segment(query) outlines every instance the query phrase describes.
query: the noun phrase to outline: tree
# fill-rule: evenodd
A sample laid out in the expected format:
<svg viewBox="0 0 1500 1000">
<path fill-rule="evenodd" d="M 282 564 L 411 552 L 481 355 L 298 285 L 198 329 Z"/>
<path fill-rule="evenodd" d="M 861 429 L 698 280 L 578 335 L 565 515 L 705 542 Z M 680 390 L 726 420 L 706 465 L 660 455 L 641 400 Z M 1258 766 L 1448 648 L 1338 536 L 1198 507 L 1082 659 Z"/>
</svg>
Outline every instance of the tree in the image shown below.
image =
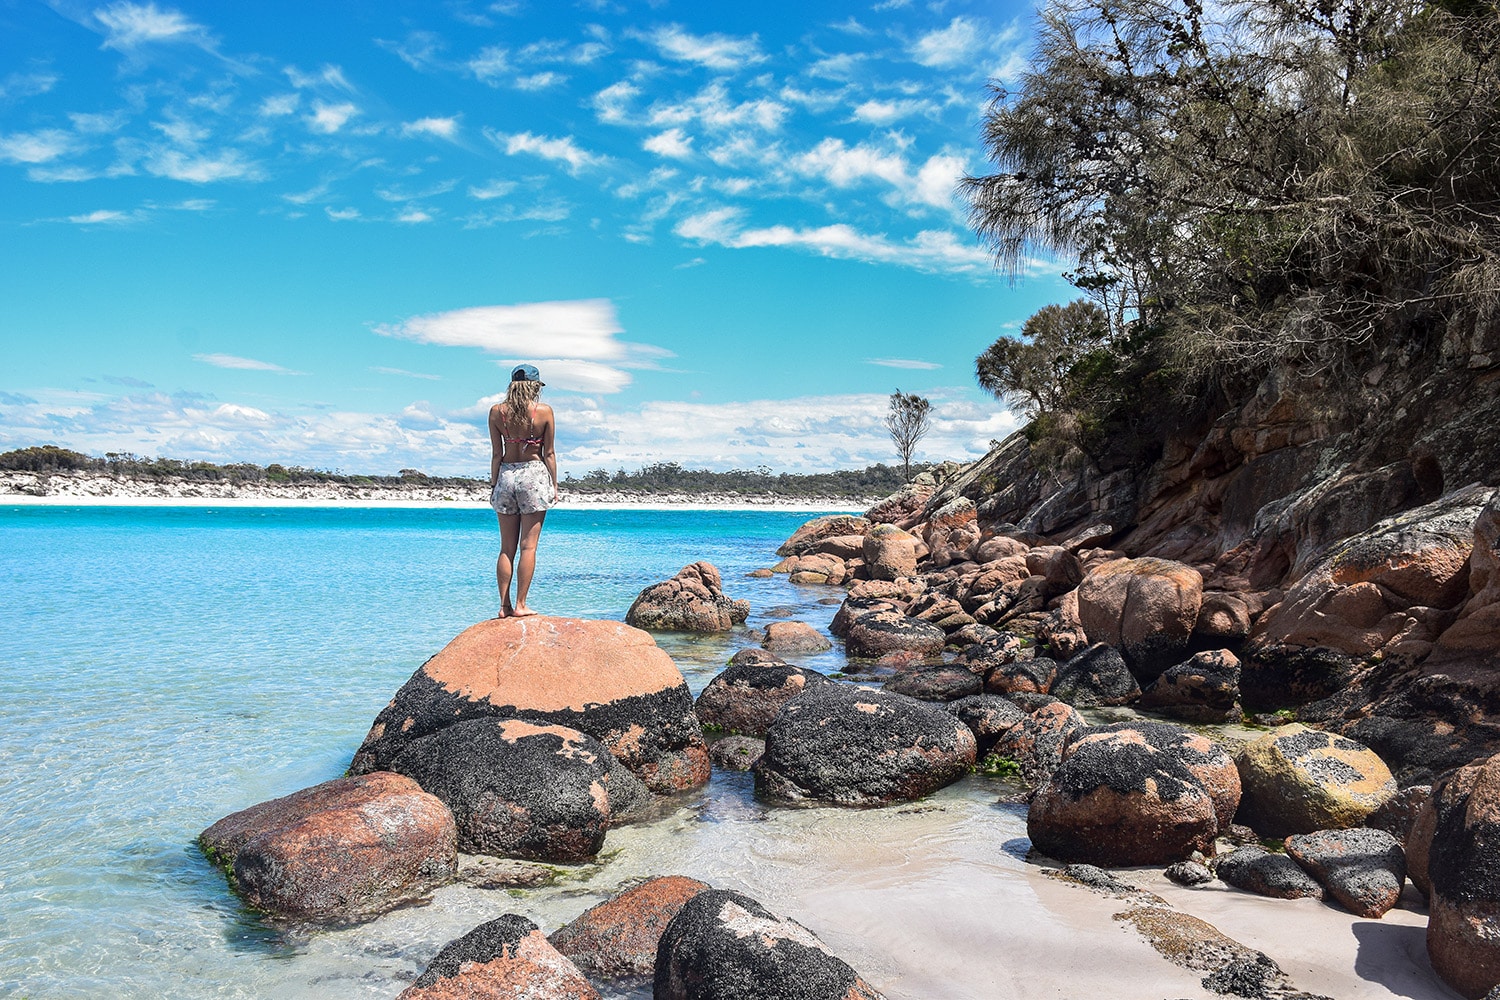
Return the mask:
<svg viewBox="0 0 1500 1000">
<path fill-rule="evenodd" d="M 931 406 L 928 400 L 914 393 L 903 393 L 898 389 L 890 396 L 888 413 L 885 419 L 885 424 L 902 462 L 904 480 L 910 480 L 910 461 L 918 442 L 928 431 Z"/>
<path fill-rule="evenodd" d="M 1025 321 L 1020 338 L 1000 337 L 976 359 L 976 378 L 981 387 L 1018 410 L 1030 421 L 1045 412 L 1059 412 L 1077 399 L 1081 389 L 1072 375 L 1082 362 L 1106 348 L 1110 332 L 1108 316 L 1100 306 L 1081 298 L 1065 306 L 1047 305 Z"/>
</svg>

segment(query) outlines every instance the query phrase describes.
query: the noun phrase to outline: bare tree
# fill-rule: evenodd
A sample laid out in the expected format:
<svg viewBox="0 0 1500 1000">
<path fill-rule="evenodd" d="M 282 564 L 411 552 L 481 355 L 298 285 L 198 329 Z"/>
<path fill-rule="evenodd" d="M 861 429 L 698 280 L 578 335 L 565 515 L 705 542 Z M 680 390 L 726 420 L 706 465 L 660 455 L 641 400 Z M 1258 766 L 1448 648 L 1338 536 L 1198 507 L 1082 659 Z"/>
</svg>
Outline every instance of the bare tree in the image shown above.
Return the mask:
<svg viewBox="0 0 1500 1000">
<path fill-rule="evenodd" d="M 925 398 L 913 393 L 903 393 L 898 389 L 890 396 L 889 409 L 885 423 L 903 464 L 903 479 L 910 479 L 910 461 L 918 442 L 929 429 L 930 402 Z"/>
</svg>

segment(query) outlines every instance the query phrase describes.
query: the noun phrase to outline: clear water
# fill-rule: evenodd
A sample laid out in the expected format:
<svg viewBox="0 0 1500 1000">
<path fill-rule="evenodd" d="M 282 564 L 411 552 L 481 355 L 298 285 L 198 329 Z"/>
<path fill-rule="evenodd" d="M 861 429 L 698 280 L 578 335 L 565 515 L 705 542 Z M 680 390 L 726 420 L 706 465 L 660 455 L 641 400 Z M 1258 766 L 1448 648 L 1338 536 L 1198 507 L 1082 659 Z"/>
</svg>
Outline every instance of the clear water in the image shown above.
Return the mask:
<svg viewBox="0 0 1500 1000">
<path fill-rule="evenodd" d="M 889 997 L 1204 996 L 1196 975 L 1168 966 L 1110 918 L 1113 907 L 1042 877 L 1025 861 L 1025 815 L 996 801 L 999 783 L 972 776 L 920 804 L 883 810 L 771 809 L 756 801 L 747 775 L 720 775 L 649 823 L 611 831 L 602 856 L 552 886 L 521 893 L 445 887 L 428 906 L 403 909 L 357 927 L 287 937 L 242 910 L 192 844 L 197 832 L 228 812 L 340 775 L 376 713 L 425 658 L 469 624 L 493 614 L 494 521 L 487 511 L 421 510 L 0 507 L 0 997 L 395 997 L 446 941 L 503 912 L 525 913 L 549 932 L 633 877 L 678 872 L 744 891 L 809 926 Z M 641 587 L 701 558 L 720 566 L 730 595 L 752 600 L 751 627 L 780 607 L 826 631 L 838 590 L 746 578 L 806 516 L 802 514 L 557 510 L 547 519 L 532 605 L 551 614 L 620 618 Z M 1442 996 L 1419 957 L 1399 964 L 1389 987 L 1356 978 L 1347 946 L 1315 964 L 1331 996 Z M 696 693 L 751 633 L 710 637 L 659 636 Z M 798 661 L 829 672 L 844 666 L 838 649 Z M 1318 910 L 1277 909 L 1276 926 L 1292 913 L 1320 927 Z M 648 998 L 650 986 L 614 995 Z"/>
</svg>

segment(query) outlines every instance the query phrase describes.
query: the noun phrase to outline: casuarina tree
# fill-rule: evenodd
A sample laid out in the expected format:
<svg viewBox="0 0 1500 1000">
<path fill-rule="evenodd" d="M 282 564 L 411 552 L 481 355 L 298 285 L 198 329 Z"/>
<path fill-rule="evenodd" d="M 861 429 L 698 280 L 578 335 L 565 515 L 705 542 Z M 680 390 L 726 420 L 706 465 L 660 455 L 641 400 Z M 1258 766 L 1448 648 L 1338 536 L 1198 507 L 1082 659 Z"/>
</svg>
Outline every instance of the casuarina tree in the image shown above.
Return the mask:
<svg viewBox="0 0 1500 1000">
<path fill-rule="evenodd" d="M 910 480 L 910 461 L 918 442 L 929 429 L 930 402 L 925 398 L 913 393 L 903 393 L 899 389 L 890 396 L 888 413 L 885 422 L 890 435 L 903 464 L 903 478 Z"/>
</svg>

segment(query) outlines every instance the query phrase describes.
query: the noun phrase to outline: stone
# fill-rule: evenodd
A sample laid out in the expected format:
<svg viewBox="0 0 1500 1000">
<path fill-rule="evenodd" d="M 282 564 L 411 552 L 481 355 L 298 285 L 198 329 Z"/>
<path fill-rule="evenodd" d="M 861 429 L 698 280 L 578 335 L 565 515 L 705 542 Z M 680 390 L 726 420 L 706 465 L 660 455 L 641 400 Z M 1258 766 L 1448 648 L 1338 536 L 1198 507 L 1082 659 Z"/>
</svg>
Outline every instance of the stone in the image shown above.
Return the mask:
<svg viewBox="0 0 1500 1000">
<path fill-rule="evenodd" d="M 1265 836 L 1277 837 L 1356 826 L 1396 792 L 1396 784 L 1384 762 L 1368 748 L 1348 738 L 1291 723 L 1246 744 L 1235 757 L 1242 784 L 1242 798 L 1238 819 Z"/>
<path fill-rule="evenodd" d="M 765 745 L 763 740 L 745 736 L 727 736 L 713 742 L 709 747 L 709 755 L 714 766 L 726 770 L 744 772 L 751 770 L 763 754 Z"/>
<path fill-rule="evenodd" d="M 1056 675 L 1047 691 L 1057 697 L 1079 707 L 1090 707 L 1122 705 L 1137 699 L 1141 693 L 1140 687 L 1117 649 L 1103 644 L 1093 644 L 1057 668 Z"/>
<path fill-rule="evenodd" d="M 915 576 L 917 569 L 916 538 L 893 525 L 883 524 L 874 526 L 863 540 L 862 554 L 870 577 L 876 580 L 894 580 Z"/>
<path fill-rule="evenodd" d="M 788 540 L 778 548 L 776 554 L 784 557 L 808 554 L 819 542 L 832 537 L 850 535 L 865 535 L 872 525 L 865 518 L 851 515 L 828 515 L 809 520 L 799 527 Z"/>
<path fill-rule="evenodd" d="M 1054 772 L 1062 758 L 1063 746 L 1069 736 L 1084 726 L 1082 718 L 1072 706 L 1054 700 L 1030 710 L 1025 718 L 1000 736 L 991 749 L 990 754 L 1016 762 L 1021 779 L 1032 785 L 1038 785 Z"/>
<path fill-rule="evenodd" d="M 397 1000 L 501 1000 L 523 997 L 545 998 L 549 1000 L 600 1000 L 600 994 L 588 983 L 578 968 L 549 943 L 534 923 L 516 914 L 508 914 L 482 924 L 442 948 L 420 977 L 398 996 Z"/>
<path fill-rule="evenodd" d="M 765 754 L 755 767 L 756 792 L 770 799 L 790 802 L 821 801 L 854 806 L 879 805 L 920 798 L 960 778 L 976 763 L 976 742 L 969 728 L 942 708 L 904 696 L 839 684 L 815 686 L 785 705 L 767 730 Z"/>
<path fill-rule="evenodd" d="M 665 928 L 656 957 L 653 990 L 655 1000 L 879 1000 L 880 995 L 804 926 L 773 914 L 756 901 L 736 891 L 708 889 L 691 898 Z"/>
<path fill-rule="evenodd" d="M 1110 867 L 1162 864 L 1186 859 L 1196 851 L 1210 852 L 1218 827 L 1214 803 L 1198 779 L 1170 754 L 1156 749 L 1130 729 L 1071 739 L 1055 772 L 1036 789 L 1027 818 L 1027 833 L 1036 849 L 1058 859 Z"/>
<path fill-rule="evenodd" d="M 768 624 L 765 630 L 766 636 L 762 643 L 763 647 L 773 652 L 810 653 L 822 652 L 832 648 L 832 643 L 814 628 L 806 623 L 799 621 L 776 621 Z"/>
<path fill-rule="evenodd" d="M 353 775 L 382 770 L 413 741 L 464 719 L 482 717 L 524 719 L 541 724 L 557 724 L 589 734 L 599 740 L 655 793 L 666 794 L 706 783 L 711 768 L 688 686 L 670 657 L 658 647 L 648 633 L 617 622 L 537 616 L 487 620 L 469 628 L 426 662 L 379 714 L 350 766 Z"/>
<path fill-rule="evenodd" d="M 899 673 L 883 685 L 884 690 L 909 696 L 920 700 L 938 702 L 949 702 L 980 693 L 983 687 L 981 679 L 961 666 L 944 665 Z"/>
<path fill-rule="evenodd" d="M 968 726 L 975 736 L 978 754 L 981 758 L 989 752 L 1000 737 L 1026 719 L 1028 714 L 1013 702 L 1001 696 L 990 694 L 977 694 L 949 702 L 946 708 Z"/>
<path fill-rule="evenodd" d="M 593 737 L 567 727 L 510 719 L 468 719 L 415 740 L 390 762 L 390 770 L 413 779 L 452 810 L 460 848 L 468 853 L 563 863 L 579 863 L 597 854 L 614 817 L 626 817 L 650 800 L 644 785 Z"/>
<path fill-rule="evenodd" d="M 1228 829 L 1237 811 L 1241 796 L 1241 784 L 1234 757 L 1222 747 L 1203 735 L 1173 724 L 1141 720 L 1080 728 L 1069 734 L 1065 741 L 1062 755 L 1064 759 L 1077 748 L 1094 741 L 1113 742 L 1121 739 L 1142 744 L 1157 753 L 1171 757 L 1180 764 L 1203 786 L 1213 803 L 1218 829 Z"/>
<path fill-rule="evenodd" d="M 1089 642 L 1078 613 L 1077 590 L 1071 591 L 1055 601 L 1052 609 L 1034 631 L 1036 638 L 1054 658 L 1069 659 L 1086 649 Z"/>
<path fill-rule="evenodd" d="M 454 877 L 458 869 L 455 823 L 447 807 L 408 778 L 382 772 L 364 776 L 340 778 L 227 815 L 200 834 L 198 843 L 209 860 L 224 869 L 246 904 L 275 918 L 297 922 L 344 923 L 371 918 L 396 907 L 419 900 Z"/>
<path fill-rule="evenodd" d="M 832 635 L 846 639 L 853 624 L 860 616 L 876 611 L 894 611 L 899 613 L 904 605 L 883 597 L 865 597 L 855 596 L 852 592 L 844 599 L 830 623 L 829 631 Z"/>
<path fill-rule="evenodd" d="M 869 509 L 864 517 L 873 524 L 887 523 L 904 524 L 909 523 L 920 512 L 937 489 L 936 484 L 932 482 L 919 482 L 915 479 L 904 485 L 898 490 Z"/>
<path fill-rule="evenodd" d="M 963 650 L 984 643 L 999 634 L 996 630 L 989 626 L 974 623 L 964 625 L 955 631 L 949 633 L 947 637 L 946 648 Z"/>
<path fill-rule="evenodd" d="M 849 656 L 859 658 L 877 658 L 889 652 L 909 652 L 922 656 L 935 656 L 940 654 L 946 642 L 946 634 L 938 627 L 906 616 L 896 611 L 873 611 L 853 620 L 846 638 L 846 651 Z"/>
<path fill-rule="evenodd" d="M 984 672 L 985 692 L 1002 695 L 1028 693 L 1049 694 L 1056 678 L 1059 667 L 1055 661 L 1047 657 L 1036 656 L 1002 663 Z"/>
<path fill-rule="evenodd" d="M 1431 796 L 1431 785 L 1417 785 L 1401 789 L 1365 818 L 1365 825 L 1373 829 L 1382 830 L 1392 835 L 1404 848 L 1409 834 L 1418 816 Z"/>
<path fill-rule="evenodd" d="M 1251 606 L 1241 595 L 1214 590 L 1205 593 L 1193 631 L 1194 636 L 1200 640 L 1233 643 L 1241 641 L 1249 635 L 1251 627 Z"/>
<path fill-rule="evenodd" d="M 811 549 L 811 554 L 827 554 L 846 561 L 850 559 L 863 557 L 863 548 L 864 536 L 859 534 L 849 534 L 829 537 L 814 543 Z"/>
<path fill-rule="evenodd" d="M 1201 607 L 1203 589 L 1201 573 L 1189 566 L 1163 558 L 1115 559 L 1092 568 L 1077 587 L 1079 619 L 1091 643 L 1103 643 L 1120 648 L 1133 671 L 1143 680 L 1153 680 L 1164 669 L 1184 659 Z"/>
<path fill-rule="evenodd" d="M 1256 844 L 1239 848 L 1216 859 L 1213 869 L 1218 878 L 1231 886 L 1263 896 L 1286 899 L 1307 898 L 1323 899 L 1325 894 L 1324 887 L 1309 875 L 1287 855 L 1269 852 Z"/>
<path fill-rule="evenodd" d="M 1181 861 L 1168 866 L 1164 873 L 1167 878 L 1175 883 L 1189 887 L 1205 884 L 1213 880 L 1214 876 L 1207 867 L 1195 861 Z"/>
<path fill-rule="evenodd" d="M 788 573 L 789 582 L 796 584 L 813 585 L 837 585 L 843 583 L 850 575 L 848 565 L 842 560 L 830 554 L 812 553 L 800 556 L 790 557 L 773 567 L 773 571 Z"/>
<path fill-rule="evenodd" d="M 1478 658 L 1481 662 L 1495 657 L 1500 629 L 1500 491 L 1496 491 L 1475 519 L 1469 563 L 1469 595 L 1456 620 L 1438 638 L 1430 660 L 1434 664 L 1467 662 Z"/>
<path fill-rule="evenodd" d="M 831 682 L 820 672 L 779 661 L 741 661 L 741 654 L 736 654 L 727 669 L 714 677 L 704 688 L 696 703 L 697 716 L 703 725 L 716 727 L 726 732 L 761 737 L 783 705 L 810 687 Z"/>
<path fill-rule="evenodd" d="M 591 908 L 550 935 L 548 941 L 588 976 L 607 980 L 652 976 L 660 940 L 668 924 L 692 898 L 711 887 L 705 883 L 684 876 L 671 875 L 654 877 L 624 890 Z"/>
<path fill-rule="evenodd" d="M 982 675 L 997 666 L 1030 656 L 1032 652 L 1031 644 L 1011 633 L 997 632 L 995 635 L 965 650 L 958 658 L 958 662 L 968 666 L 974 673 Z"/>
<path fill-rule="evenodd" d="M 462 858 L 456 879 L 458 883 L 475 888 L 488 890 L 518 888 L 534 888 L 553 883 L 559 871 L 551 866 L 536 862 L 470 855 Z"/>
<path fill-rule="evenodd" d="M 663 631 L 684 631 L 704 633 L 726 631 L 745 622 L 749 612 L 749 601 L 729 599 L 723 592 L 721 574 L 711 563 L 701 561 L 685 567 L 672 579 L 648 586 L 637 597 L 626 614 L 626 623 L 634 627 Z"/>
<path fill-rule="evenodd" d="M 1456 770 L 1434 785 L 1430 807 L 1433 818 L 1433 829 L 1426 867 L 1430 890 L 1427 944 L 1433 967 L 1448 985 L 1465 997 L 1480 998 L 1500 983 L 1500 846 L 1500 754 Z"/>
<path fill-rule="evenodd" d="M 982 540 L 974 554 L 975 561 L 982 564 L 995 562 L 1010 556 L 1024 556 L 1029 550 L 1028 546 L 1023 542 L 1008 536 L 1000 535 Z"/>
<path fill-rule="evenodd" d="M 1388 832 L 1365 828 L 1322 831 L 1286 837 L 1286 854 L 1326 888 L 1327 894 L 1352 913 L 1361 917 L 1379 919 L 1399 901 L 1406 879 L 1406 862 L 1400 844 Z"/>
<path fill-rule="evenodd" d="M 1139 705 L 1185 721 L 1210 723 L 1237 719 L 1240 714 L 1238 703 L 1240 667 L 1239 659 L 1228 650 L 1220 649 L 1197 653 L 1186 661 L 1169 668 L 1158 677 L 1142 695 Z"/>
<path fill-rule="evenodd" d="M 772 578 L 776 575 L 773 570 L 769 568 L 758 568 L 747 573 L 745 577 L 753 579 L 768 579 Z"/>
</svg>

